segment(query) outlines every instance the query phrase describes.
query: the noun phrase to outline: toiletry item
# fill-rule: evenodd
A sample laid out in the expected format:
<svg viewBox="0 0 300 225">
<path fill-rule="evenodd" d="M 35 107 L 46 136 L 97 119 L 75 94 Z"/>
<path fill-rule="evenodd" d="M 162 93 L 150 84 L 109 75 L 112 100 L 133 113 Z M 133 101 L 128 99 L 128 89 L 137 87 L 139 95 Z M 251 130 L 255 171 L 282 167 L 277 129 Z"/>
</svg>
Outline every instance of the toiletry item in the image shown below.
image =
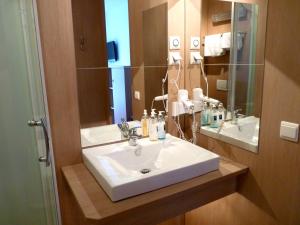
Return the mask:
<svg viewBox="0 0 300 225">
<path fill-rule="evenodd" d="M 210 125 L 211 123 L 211 118 L 212 108 L 213 104 L 211 103 L 209 103 L 209 105 L 207 109 L 207 125 Z"/>
<path fill-rule="evenodd" d="M 159 111 L 157 126 L 158 138 L 160 140 L 164 140 L 166 138 L 165 125 L 165 121 L 164 114 L 163 116 L 164 111 Z"/>
<path fill-rule="evenodd" d="M 209 115 L 208 106 L 207 102 L 204 102 L 203 109 L 203 111 L 201 113 L 201 126 L 205 126 L 208 125 L 208 117 Z"/>
<path fill-rule="evenodd" d="M 212 110 L 210 116 L 211 114 L 210 119 L 211 117 L 210 126 L 212 128 L 218 128 L 218 114 L 219 114 L 216 106 L 214 105 L 212 105 Z"/>
<path fill-rule="evenodd" d="M 156 116 L 155 109 L 152 109 L 151 116 L 149 120 L 149 137 L 150 141 L 154 141 L 158 140 L 157 122 L 157 118 Z"/>
<path fill-rule="evenodd" d="M 218 108 L 218 112 L 219 116 L 218 114 L 218 121 L 220 125 L 225 119 L 225 109 L 222 103 L 219 103 Z"/>
<path fill-rule="evenodd" d="M 149 118 L 147 114 L 147 110 L 145 108 L 144 113 L 141 120 L 142 133 L 143 137 L 149 136 Z"/>
</svg>

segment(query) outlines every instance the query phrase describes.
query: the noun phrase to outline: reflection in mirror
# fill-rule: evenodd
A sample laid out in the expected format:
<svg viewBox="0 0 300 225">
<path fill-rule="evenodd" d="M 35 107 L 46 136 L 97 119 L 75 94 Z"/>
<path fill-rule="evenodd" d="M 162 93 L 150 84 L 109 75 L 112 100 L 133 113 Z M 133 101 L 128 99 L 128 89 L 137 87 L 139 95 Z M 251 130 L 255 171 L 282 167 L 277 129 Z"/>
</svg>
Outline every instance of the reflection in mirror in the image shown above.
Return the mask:
<svg viewBox="0 0 300 225">
<path fill-rule="evenodd" d="M 201 37 L 203 37 L 203 44 L 201 48 L 201 52 L 204 56 L 204 72 L 208 79 L 208 89 L 209 97 L 219 100 L 223 105 L 207 105 L 206 109 L 202 113 L 202 127 L 201 132 L 206 135 L 216 138 L 257 153 L 258 147 L 259 120 L 261 113 L 261 107 L 263 76 L 264 66 L 263 66 L 264 50 L 265 36 L 266 12 L 261 10 L 267 8 L 261 3 L 246 1 L 249 3 L 244 3 L 214 0 L 202 0 L 201 20 Z M 206 91 L 206 86 L 203 81 L 201 87 Z"/>
<path fill-rule="evenodd" d="M 131 121 L 130 126 L 138 126 L 144 109 L 150 110 L 153 104 L 155 109 L 165 111 L 166 101 L 153 101 L 154 98 L 168 92 L 168 81 L 165 77 L 167 72 L 168 38 L 168 0 L 90 0 L 86 1 L 78 0 L 72 0 L 73 21 L 77 75 L 78 94 L 81 126 L 85 138 L 82 142 L 83 146 L 112 142 L 121 139 L 121 134 L 116 124 L 120 124 L 122 120 Z"/>
</svg>

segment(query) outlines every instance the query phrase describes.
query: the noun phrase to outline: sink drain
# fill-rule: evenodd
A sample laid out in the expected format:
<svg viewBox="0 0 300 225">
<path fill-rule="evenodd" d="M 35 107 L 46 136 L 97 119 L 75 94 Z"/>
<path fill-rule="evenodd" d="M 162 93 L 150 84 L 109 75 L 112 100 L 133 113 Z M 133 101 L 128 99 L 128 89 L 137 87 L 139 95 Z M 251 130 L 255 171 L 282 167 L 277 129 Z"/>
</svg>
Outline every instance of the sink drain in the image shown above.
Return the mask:
<svg viewBox="0 0 300 225">
<path fill-rule="evenodd" d="M 143 169 L 139 171 L 143 174 L 146 174 L 152 171 L 149 169 Z"/>
</svg>

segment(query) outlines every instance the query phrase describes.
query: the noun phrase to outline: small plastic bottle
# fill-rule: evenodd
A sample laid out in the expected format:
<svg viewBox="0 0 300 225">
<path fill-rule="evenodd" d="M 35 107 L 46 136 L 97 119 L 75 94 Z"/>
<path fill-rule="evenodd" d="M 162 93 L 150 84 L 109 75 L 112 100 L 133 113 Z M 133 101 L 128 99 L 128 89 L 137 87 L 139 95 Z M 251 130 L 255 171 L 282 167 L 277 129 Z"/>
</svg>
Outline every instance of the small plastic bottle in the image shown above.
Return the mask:
<svg viewBox="0 0 300 225">
<path fill-rule="evenodd" d="M 222 103 L 219 103 L 218 108 L 218 112 L 219 116 L 218 114 L 218 121 L 220 125 L 225 119 L 225 109 Z"/>
<path fill-rule="evenodd" d="M 215 105 L 212 105 L 212 109 L 210 119 L 211 120 L 210 127 L 213 128 L 218 128 L 219 124 L 218 123 L 218 111 Z"/>
<path fill-rule="evenodd" d="M 149 136 L 149 118 L 147 114 L 147 110 L 145 108 L 144 113 L 141 120 L 142 133 L 143 137 L 145 137 Z"/>
<path fill-rule="evenodd" d="M 208 106 L 206 102 L 204 102 L 203 112 L 202 110 L 201 115 L 201 126 L 205 126 L 208 125 L 208 117 L 209 115 Z"/>
<path fill-rule="evenodd" d="M 210 125 L 211 123 L 211 117 L 213 104 L 211 103 L 209 103 L 209 105 L 207 109 L 207 125 Z"/>
<path fill-rule="evenodd" d="M 163 116 L 164 111 L 159 111 L 158 118 L 157 128 L 158 134 L 158 139 L 160 140 L 164 140 L 166 138 L 165 125 L 165 121 L 164 114 Z"/>
<path fill-rule="evenodd" d="M 152 109 L 151 116 L 149 120 L 149 137 L 150 141 L 157 141 L 158 139 L 157 123 L 157 119 L 155 111 L 155 109 Z"/>
</svg>

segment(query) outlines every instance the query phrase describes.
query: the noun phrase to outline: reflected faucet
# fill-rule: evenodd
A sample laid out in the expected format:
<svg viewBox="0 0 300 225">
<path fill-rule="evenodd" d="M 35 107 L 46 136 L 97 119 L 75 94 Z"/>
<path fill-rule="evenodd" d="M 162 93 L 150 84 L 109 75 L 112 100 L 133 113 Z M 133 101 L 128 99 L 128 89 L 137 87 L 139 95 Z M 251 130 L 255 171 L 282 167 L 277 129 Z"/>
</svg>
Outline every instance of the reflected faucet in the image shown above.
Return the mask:
<svg viewBox="0 0 300 225">
<path fill-rule="evenodd" d="M 121 133 L 122 139 L 126 139 L 129 138 L 129 125 L 126 121 L 126 120 L 122 118 L 121 121 L 121 123 L 116 125 L 118 126 L 118 127 Z"/>
<path fill-rule="evenodd" d="M 226 120 L 222 121 L 217 131 L 217 134 L 221 134 L 220 133 L 224 126 L 225 122 L 225 121 Z"/>
<path fill-rule="evenodd" d="M 237 109 L 233 111 L 232 118 L 232 124 L 238 125 L 239 112 L 243 111 L 241 110 L 243 109 Z"/>
</svg>

